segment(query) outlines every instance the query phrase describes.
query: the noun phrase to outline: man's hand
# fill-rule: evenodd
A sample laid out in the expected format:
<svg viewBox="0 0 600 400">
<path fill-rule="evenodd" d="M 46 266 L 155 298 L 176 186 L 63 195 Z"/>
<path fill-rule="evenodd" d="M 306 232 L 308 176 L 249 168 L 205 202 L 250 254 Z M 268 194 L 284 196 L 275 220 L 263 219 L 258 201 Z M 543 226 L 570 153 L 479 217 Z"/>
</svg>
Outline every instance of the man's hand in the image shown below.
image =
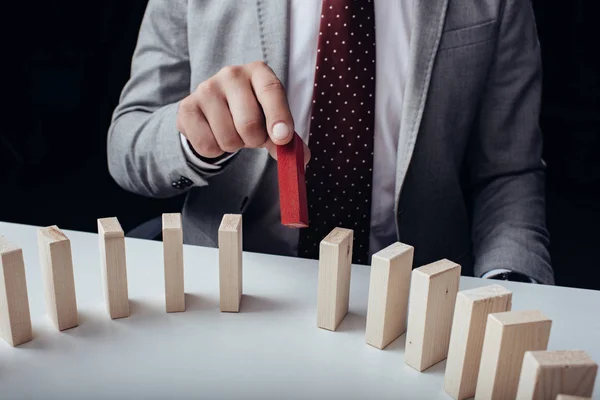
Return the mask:
<svg viewBox="0 0 600 400">
<path fill-rule="evenodd" d="M 276 145 L 286 145 L 294 136 L 294 124 L 283 85 L 269 67 L 264 62 L 254 62 L 240 66 L 227 66 L 220 70 L 217 74 L 200 84 L 194 92 L 180 102 L 177 119 L 177 128 L 188 140 L 196 152 L 205 158 L 215 158 L 225 153 L 232 153 L 244 148 L 267 148 L 273 158 L 277 158 Z M 311 156 L 306 144 L 304 151 L 306 164 Z"/>
</svg>

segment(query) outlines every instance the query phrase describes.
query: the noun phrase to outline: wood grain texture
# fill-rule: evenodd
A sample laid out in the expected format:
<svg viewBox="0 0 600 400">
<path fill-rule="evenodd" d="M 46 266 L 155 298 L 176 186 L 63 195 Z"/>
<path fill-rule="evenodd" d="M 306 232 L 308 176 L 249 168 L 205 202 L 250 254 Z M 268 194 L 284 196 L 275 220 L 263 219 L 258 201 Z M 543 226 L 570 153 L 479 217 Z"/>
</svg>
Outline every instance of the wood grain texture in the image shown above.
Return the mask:
<svg viewBox="0 0 600 400">
<path fill-rule="evenodd" d="M 78 326 L 78 316 L 71 247 L 70 240 L 56 225 L 38 229 L 38 250 L 44 285 L 47 312 L 55 327 L 60 331 Z"/>
<path fill-rule="evenodd" d="M 325 329 L 335 331 L 347 313 L 349 305 L 349 296 L 351 273 L 351 265 L 353 245 L 353 231 L 345 228 L 335 228 L 321 241 L 320 246 L 318 281 L 317 314 L 317 327 Z"/>
<path fill-rule="evenodd" d="M 406 320 L 408 304 L 410 280 L 413 262 L 414 247 L 397 242 L 373 255 L 371 267 L 365 337 L 368 344 L 380 349 L 384 348 L 406 331 Z"/>
<path fill-rule="evenodd" d="M 243 236 L 242 227 L 242 216 L 237 214 L 224 214 L 218 233 L 219 251 L 219 269 L 220 291 L 220 310 L 223 312 L 239 312 L 242 294 L 243 290 L 242 283 L 243 268 L 242 267 Z"/>
<path fill-rule="evenodd" d="M 101 256 L 101 263 L 105 297 L 109 314 L 112 319 L 124 318 L 129 316 L 129 307 L 125 244 L 124 233 L 117 218 L 103 218 L 98 220 L 99 243 Z"/>
<path fill-rule="evenodd" d="M 477 383 L 475 399 L 480 400 L 515 399 L 524 355 L 526 351 L 546 350 L 548 344 L 552 321 L 537 310 L 525 310 L 496 313 L 488 315 L 480 366 Z"/>
<path fill-rule="evenodd" d="M 277 146 L 278 172 L 278 177 L 280 198 L 281 224 L 291 227 L 307 227 L 309 224 L 305 174 L 304 159 L 304 146 L 301 138 L 294 132 L 294 138 L 286 145 Z"/>
<path fill-rule="evenodd" d="M 593 361 L 586 352 L 575 350 L 570 351 L 529 351 L 525 353 L 523 361 L 517 394 L 517 400 L 530 400 L 555 399 L 557 395 L 562 394 L 590 397 L 592 396 L 598 368 L 598 364 Z"/>
<path fill-rule="evenodd" d="M 22 250 L 0 235 L 0 336 L 13 347 L 29 341 L 33 339 L 27 288 L 25 270 Z"/>
<path fill-rule="evenodd" d="M 162 221 L 163 250 L 164 266 L 165 290 L 165 296 L 166 312 L 185 312 L 184 270 L 183 255 L 183 237 L 181 216 L 180 212 L 172 214 L 162 214 Z"/>
<path fill-rule="evenodd" d="M 474 397 L 480 363 L 487 318 L 490 313 L 510 311 L 512 304 L 512 292 L 500 285 L 496 284 L 459 292 L 457 296 L 451 332 L 449 348 L 444 381 L 444 387 L 446 392 L 456 399 L 464 399 Z"/>
<path fill-rule="evenodd" d="M 441 361 L 447 357 L 455 302 L 458 290 L 461 270 L 461 266 L 448 260 L 444 259 L 413 270 L 411 282 L 408 319 L 405 354 L 405 363 L 418 371 L 422 371 Z"/>
</svg>

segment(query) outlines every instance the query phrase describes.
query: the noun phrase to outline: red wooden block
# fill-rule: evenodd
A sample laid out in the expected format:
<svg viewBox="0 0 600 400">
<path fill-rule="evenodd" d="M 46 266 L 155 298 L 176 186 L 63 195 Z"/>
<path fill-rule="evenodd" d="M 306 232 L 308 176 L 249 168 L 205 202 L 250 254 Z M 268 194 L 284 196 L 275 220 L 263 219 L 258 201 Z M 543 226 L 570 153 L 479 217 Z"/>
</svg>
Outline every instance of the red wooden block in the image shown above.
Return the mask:
<svg viewBox="0 0 600 400">
<path fill-rule="evenodd" d="M 304 163 L 304 146 L 300 137 L 295 132 L 294 137 L 287 145 L 277 146 L 278 170 L 278 176 L 280 196 L 280 203 L 281 221 L 283 225 L 296 228 L 307 227 L 309 223 Z"/>
</svg>

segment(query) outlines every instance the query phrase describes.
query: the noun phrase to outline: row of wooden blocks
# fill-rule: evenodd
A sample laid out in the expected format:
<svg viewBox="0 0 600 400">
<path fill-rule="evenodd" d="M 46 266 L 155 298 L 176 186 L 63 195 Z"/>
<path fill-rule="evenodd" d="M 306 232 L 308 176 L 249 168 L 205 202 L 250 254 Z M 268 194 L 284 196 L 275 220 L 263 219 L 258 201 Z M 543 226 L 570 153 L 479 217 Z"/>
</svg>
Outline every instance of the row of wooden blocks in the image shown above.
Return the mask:
<svg viewBox="0 0 600 400">
<path fill-rule="evenodd" d="M 61 331 L 78 326 L 78 316 L 70 239 L 55 226 L 38 228 L 38 245 L 47 312 L 55 327 Z M 33 339 L 24 263 L 22 249 L 0 236 L 0 336 L 14 347 Z M 117 218 L 98 218 L 99 244 L 104 294 L 109 315 L 112 319 L 129 317 L 129 309 L 125 240 L 124 233 Z M 223 312 L 239 312 L 242 288 L 242 216 L 229 214 L 224 216 L 219 232 L 220 252 L 220 307 Z M 165 281 L 165 300 L 167 312 L 185 312 L 183 253 L 183 242 L 181 214 L 163 214 L 164 277 Z"/>
<path fill-rule="evenodd" d="M 382 349 L 406 332 L 405 362 L 420 372 L 447 358 L 445 390 L 455 398 L 498 399 L 553 399 L 559 394 L 591 396 L 598 367 L 583 351 L 546 352 L 552 322 L 537 310 L 511 311 L 512 293 L 498 284 L 459 292 L 460 265 L 444 260 L 412 270 L 414 248 L 399 242 L 373 255 L 371 271 L 366 328 L 366 343 Z M 317 326 L 334 332 L 348 312 L 350 288 L 353 230 L 336 227 L 320 244 L 317 310 Z M 56 226 L 38 229 L 39 252 L 45 289 L 47 311 L 57 329 L 64 330 L 77 326 L 77 309 L 70 241 Z M 0 333 L 7 342 L 15 346 L 32 339 L 32 334 L 22 250 L 0 237 Z M 129 317 L 129 309 L 124 233 L 116 218 L 98 219 L 98 226 L 103 282 L 108 312 L 111 318 Z M 239 312 L 242 295 L 242 215 L 225 214 L 218 230 L 219 254 L 220 310 L 226 312 Z M 163 214 L 163 233 L 166 312 L 178 312 L 185 310 L 181 214 Z"/>
<path fill-rule="evenodd" d="M 383 349 L 406 331 L 404 362 L 416 370 L 422 371 L 447 358 L 444 388 L 455 399 L 535 399 L 555 399 L 558 394 L 568 395 L 591 396 L 598 368 L 597 364 L 583 351 L 546 351 L 552 322 L 538 310 L 512 311 L 512 292 L 497 284 L 459 292 L 460 265 L 445 259 L 413 270 L 414 247 L 397 242 L 372 256 L 365 337 L 368 344 Z M 348 312 L 351 270 L 353 230 L 336 227 L 320 244 L 317 323 L 320 328 L 335 331 Z"/>
</svg>

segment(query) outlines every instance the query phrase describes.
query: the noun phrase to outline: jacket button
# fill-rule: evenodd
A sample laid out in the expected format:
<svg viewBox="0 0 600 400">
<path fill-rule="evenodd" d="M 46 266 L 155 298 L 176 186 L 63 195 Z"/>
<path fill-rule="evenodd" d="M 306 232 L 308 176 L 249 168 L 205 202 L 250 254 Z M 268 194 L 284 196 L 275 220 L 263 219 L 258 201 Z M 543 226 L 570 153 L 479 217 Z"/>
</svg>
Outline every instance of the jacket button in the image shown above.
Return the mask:
<svg viewBox="0 0 600 400">
<path fill-rule="evenodd" d="M 191 180 L 183 176 L 181 176 L 180 179 L 179 179 L 182 184 L 186 186 L 190 186 L 194 183 Z"/>
</svg>

